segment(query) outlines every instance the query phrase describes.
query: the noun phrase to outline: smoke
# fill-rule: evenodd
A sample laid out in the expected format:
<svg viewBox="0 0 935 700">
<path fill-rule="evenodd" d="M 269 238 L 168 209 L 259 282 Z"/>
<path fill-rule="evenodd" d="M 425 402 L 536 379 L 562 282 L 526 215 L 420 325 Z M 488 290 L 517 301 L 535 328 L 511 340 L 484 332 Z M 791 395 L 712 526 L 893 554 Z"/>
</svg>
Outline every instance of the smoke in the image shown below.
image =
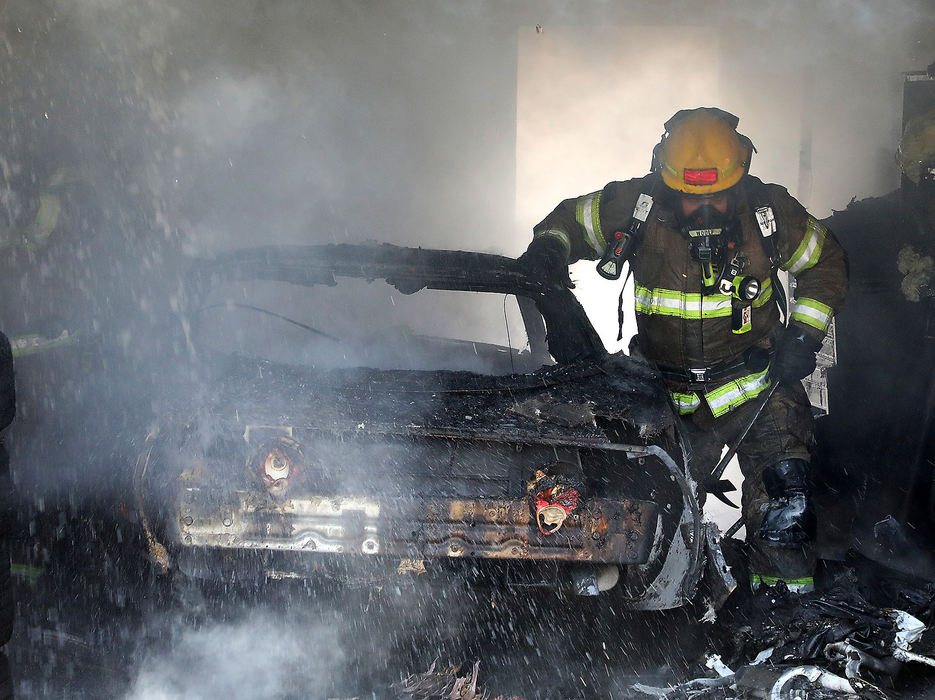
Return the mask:
<svg viewBox="0 0 935 700">
<path fill-rule="evenodd" d="M 374 239 L 519 252 L 531 226 L 551 205 L 560 182 L 572 167 L 586 191 L 602 184 L 607 168 L 588 169 L 592 149 L 618 156 L 617 179 L 642 172 L 669 108 L 697 104 L 705 93 L 741 116 L 741 125 L 760 147 L 755 170 L 795 187 L 801 111 L 812 112 L 815 131 L 815 183 L 836 182 L 832 191 L 817 183 L 812 203 L 821 215 L 855 195 L 873 194 L 896 179 L 894 173 L 878 174 L 879 149 L 889 150 L 898 126 L 898 72 L 922 67 L 932 60 L 931 12 L 923 2 L 849 2 L 721 4 L 671 4 L 586 2 L 448 5 L 410 0 L 385 3 L 208 2 L 199 4 L 120 0 L 27 3 L 13 0 L 4 7 L 7 53 L 25 84 L 6 94 L 21 117 L 12 130 L 39 140 L 50 134 L 64 141 L 105 180 L 132 181 L 196 252 L 266 240 L 297 242 Z M 527 44 L 547 44 L 577 31 L 565 51 L 591 36 L 595 54 L 603 59 L 576 77 L 595 81 L 535 106 L 537 114 L 585 142 L 609 120 L 629 141 L 591 146 L 573 163 L 556 159 L 536 169 L 548 185 L 549 201 L 517 219 L 514 188 L 517 86 L 517 59 L 522 66 Z M 629 81 L 641 87 L 621 110 L 618 85 Z M 580 66 L 556 63 L 556 51 L 549 54 L 558 81 Z M 589 118 L 568 122 L 554 113 L 573 108 Z M 553 145 L 547 139 L 531 146 L 546 160 Z M 664 105 L 646 104 L 646 97 L 664 92 Z M 811 76 L 810 94 L 804 94 L 803 77 Z"/>
<path fill-rule="evenodd" d="M 320 619 L 311 620 L 300 610 L 288 620 L 261 605 L 244 613 L 234 621 L 202 627 L 184 627 L 177 633 L 170 650 L 151 652 L 140 665 L 141 669 L 127 695 L 128 700 L 146 699 L 238 697 L 244 699 L 297 696 L 301 695 L 326 697 L 335 684 L 344 678 L 346 659 L 339 630 L 344 625 L 338 618 L 327 623 Z"/>
<path fill-rule="evenodd" d="M 723 2 L 585 0 L 448 3 L 425 0 L 200 0 L 7 0 L 0 8 L 0 200 L 3 234 L 26 217 L 24 205 L 64 167 L 81 171 L 77 218 L 63 222 L 69 238 L 40 253 L 5 255 L 0 327 L 11 335 L 35 332 L 36 323 L 62 320 L 79 331 L 81 354 L 17 359 L 21 412 L 10 434 L 17 482 L 32 494 L 93 494 L 123 487 L 154 407 L 153 393 L 175 385 L 167 373 L 191 359 L 179 306 L 182 257 L 259 244 L 383 241 L 416 246 L 481 250 L 518 256 L 530 239 L 532 226 L 561 200 L 645 172 L 664 121 L 678 108 L 714 103 L 735 113 L 758 149 L 752 173 L 788 186 L 818 217 L 845 206 L 852 196 L 881 195 L 898 184 L 892 157 L 899 131 L 901 71 L 921 69 L 935 60 L 935 15 L 928 0 L 847 0 Z M 326 629 L 313 625 L 308 638 L 269 629 L 258 614 L 219 629 L 193 631 L 138 679 L 135 696 L 197 696 L 203 668 L 239 694 L 249 674 L 259 697 L 281 694 L 280 672 L 298 664 L 306 643 L 320 652 L 324 675 L 344 658 Z M 616 347 L 616 294 L 588 269 L 574 273 L 608 347 Z M 360 313 L 353 294 L 329 311 L 336 321 L 354 320 Z M 263 660 L 253 654 L 248 637 L 275 652 Z M 197 394 L 211 390 L 182 378 L 181 390 Z M 179 668 L 169 686 L 161 664 Z"/>
<path fill-rule="evenodd" d="M 425 289 L 414 295 L 403 294 L 381 280 L 376 282 L 339 276 L 335 287 L 318 286 L 311 290 L 282 283 L 244 282 L 215 289 L 205 301 L 204 310 L 193 319 L 192 341 L 198 346 L 291 364 L 322 368 L 355 367 L 426 370 L 451 369 L 493 374 L 535 370 L 516 355 L 529 343 L 516 301 L 500 295 Z M 515 349 L 512 354 L 485 347 L 486 343 Z M 441 338 L 463 342 L 442 346 L 431 338 Z M 347 299 L 354 299 L 357 306 L 352 315 L 347 312 Z"/>
</svg>

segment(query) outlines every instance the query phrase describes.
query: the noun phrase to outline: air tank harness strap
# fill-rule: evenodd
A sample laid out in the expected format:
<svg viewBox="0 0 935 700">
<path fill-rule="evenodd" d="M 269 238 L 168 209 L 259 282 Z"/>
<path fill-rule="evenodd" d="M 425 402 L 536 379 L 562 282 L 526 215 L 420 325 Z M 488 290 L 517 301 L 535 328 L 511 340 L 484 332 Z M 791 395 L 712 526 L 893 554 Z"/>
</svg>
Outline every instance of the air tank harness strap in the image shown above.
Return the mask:
<svg viewBox="0 0 935 700">
<path fill-rule="evenodd" d="M 655 195 L 662 177 L 656 172 L 652 172 L 643 178 L 640 193 L 637 198 L 631 218 L 623 229 L 614 233 L 597 265 L 597 272 L 607 280 L 616 280 L 620 278 L 624 263 L 629 261 L 641 245 L 644 235 L 644 226 L 653 207 Z M 618 300 L 618 341 L 622 340 L 624 316 L 623 307 L 624 288 L 633 270 L 628 264 L 628 274 L 621 288 Z"/>
<path fill-rule="evenodd" d="M 755 217 L 760 231 L 763 248 L 770 261 L 772 269 L 772 286 L 776 301 L 785 323 L 788 319 L 788 305 L 783 286 L 778 277 L 781 262 L 780 257 L 774 236 L 778 228 L 777 220 L 766 191 L 764 187 L 757 185 L 749 195 L 749 202 L 754 211 Z"/>
</svg>

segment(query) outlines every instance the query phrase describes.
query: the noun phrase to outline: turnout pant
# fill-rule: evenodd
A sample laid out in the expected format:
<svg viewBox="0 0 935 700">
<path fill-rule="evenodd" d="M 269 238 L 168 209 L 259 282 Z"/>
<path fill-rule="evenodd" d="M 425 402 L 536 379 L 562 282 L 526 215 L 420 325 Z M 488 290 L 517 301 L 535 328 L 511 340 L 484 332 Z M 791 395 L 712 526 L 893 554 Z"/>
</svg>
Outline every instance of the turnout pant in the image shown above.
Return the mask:
<svg viewBox="0 0 935 700">
<path fill-rule="evenodd" d="M 739 465 L 744 478 L 742 489 L 742 512 L 745 523 L 752 583 L 772 584 L 781 579 L 793 590 L 806 591 L 812 589 L 815 560 L 813 549 L 809 544 L 794 546 L 771 546 L 758 537 L 764 507 L 769 501 L 762 479 L 764 469 L 784 459 L 802 459 L 809 462 L 814 446 L 814 420 L 806 392 L 800 382 L 780 384 L 737 450 Z M 719 461 L 725 444 L 734 442 L 752 418 L 761 401 L 754 398 L 728 414 L 714 419 L 705 402 L 693 413 L 682 417 L 683 427 L 689 438 L 691 450 L 689 466 L 692 475 L 700 487 Z"/>
</svg>

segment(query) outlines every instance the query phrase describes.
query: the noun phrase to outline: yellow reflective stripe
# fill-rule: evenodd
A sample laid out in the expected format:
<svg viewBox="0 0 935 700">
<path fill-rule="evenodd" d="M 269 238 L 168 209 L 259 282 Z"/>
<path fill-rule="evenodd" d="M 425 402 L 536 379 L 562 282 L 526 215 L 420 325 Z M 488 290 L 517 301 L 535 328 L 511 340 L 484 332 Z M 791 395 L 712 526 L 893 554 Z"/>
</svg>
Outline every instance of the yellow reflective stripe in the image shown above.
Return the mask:
<svg viewBox="0 0 935 700">
<path fill-rule="evenodd" d="M 783 581 L 790 591 L 799 592 L 808 592 L 814 590 L 814 577 L 809 576 L 796 578 L 778 577 L 766 576 L 758 574 L 751 574 L 750 578 L 752 586 L 755 590 L 760 585 L 775 586 L 779 581 Z"/>
<path fill-rule="evenodd" d="M 61 210 L 61 203 L 57 196 L 50 194 L 42 194 L 39 198 L 39 207 L 34 224 L 34 236 L 40 240 L 48 238 L 56 227 Z"/>
<path fill-rule="evenodd" d="M 793 275 L 797 274 L 814 266 L 817 262 L 821 254 L 827 233 L 827 229 L 813 217 L 809 216 L 807 221 L 805 235 L 790 259 L 780 267 Z"/>
<path fill-rule="evenodd" d="M 659 288 L 651 290 L 645 287 L 637 286 L 635 290 L 635 307 L 637 312 L 649 315 L 654 314 L 691 319 L 731 316 L 731 297 L 726 295 L 718 294 L 706 296 L 696 293 L 685 293 Z"/>
<path fill-rule="evenodd" d="M 704 296 L 698 293 L 686 293 L 661 288 L 651 289 L 637 285 L 635 292 L 635 308 L 637 312 L 649 315 L 653 314 L 691 319 L 727 317 L 731 315 L 731 296 L 717 294 Z M 768 278 L 763 284 L 763 289 L 752 305 L 756 308 L 762 307 L 772 299 L 772 285 Z"/>
<path fill-rule="evenodd" d="M 36 334 L 32 334 L 10 338 L 11 348 L 13 357 L 20 357 L 55 348 L 73 344 L 76 342 L 76 336 L 67 330 L 63 330 L 59 336 L 55 338 L 49 338 Z"/>
<path fill-rule="evenodd" d="M 753 399 L 769 386 L 771 382 L 767 377 L 768 368 L 759 372 L 744 376 L 731 381 L 704 395 L 714 417 L 718 417 L 749 400 Z"/>
<path fill-rule="evenodd" d="M 11 574 L 14 576 L 28 579 L 31 584 L 34 584 L 45 571 L 41 568 L 33 567 L 26 564 L 11 563 Z"/>
<path fill-rule="evenodd" d="M 559 229 L 549 229 L 544 231 L 534 232 L 534 239 L 538 239 L 544 237 L 551 237 L 559 240 L 569 253 L 571 249 L 571 243 L 569 235 L 565 232 Z"/>
<path fill-rule="evenodd" d="M 584 227 L 588 244 L 599 254 L 603 254 L 606 247 L 606 242 L 602 233 L 599 216 L 599 210 L 601 190 L 578 198 L 576 204 L 576 221 Z"/>
<path fill-rule="evenodd" d="M 824 332 L 826 332 L 831 322 L 833 315 L 833 308 L 813 299 L 803 297 L 796 300 L 793 306 L 790 320 L 801 322 Z"/>
<path fill-rule="evenodd" d="M 722 179 L 727 177 L 739 166 L 743 164 L 743 158 L 737 158 L 726 166 L 721 168 L 720 177 Z"/>
<path fill-rule="evenodd" d="M 670 396 L 675 403 L 678 409 L 680 415 L 691 414 L 701 406 L 701 400 L 697 393 L 686 393 L 670 392 Z"/>
</svg>

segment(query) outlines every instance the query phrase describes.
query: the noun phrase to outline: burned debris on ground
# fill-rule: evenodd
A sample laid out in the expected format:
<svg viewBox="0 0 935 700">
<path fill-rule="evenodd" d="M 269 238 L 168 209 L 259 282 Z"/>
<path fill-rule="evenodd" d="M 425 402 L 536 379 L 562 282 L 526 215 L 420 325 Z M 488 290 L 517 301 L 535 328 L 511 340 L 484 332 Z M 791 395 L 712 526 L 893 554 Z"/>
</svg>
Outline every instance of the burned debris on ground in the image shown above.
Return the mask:
<svg viewBox="0 0 935 700">
<path fill-rule="evenodd" d="M 819 590 L 803 595 L 791 593 L 781 582 L 775 586 L 763 586 L 754 593 L 737 592 L 712 624 L 700 623 L 682 631 L 687 635 L 697 634 L 706 640 L 705 651 L 683 669 L 664 671 L 653 678 L 652 672 L 623 688 L 608 685 L 566 695 L 556 694 L 557 688 L 539 689 L 527 697 L 572 698 L 600 697 L 612 687 L 623 698 L 656 698 L 660 700 L 832 700 L 921 700 L 932 697 L 935 678 L 935 582 L 908 575 L 852 551 L 845 562 L 825 565 Z M 437 698 L 518 698 L 499 691 L 482 670 L 491 661 L 482 657 L 467 666 L 443 664 L 438 660 L 390 685 L 395 697 L 405 700 Z"/>
<path fill-rule="evenodd" d="M 708 634 L 708 651 L 696 665 L 697 677 L 661 688 L 637 683 L 631 688 L 640 695 L 668 700 L 725 700 L 729 698 L 767 698 L 779 700 L 798 698 L 848 698 L 870 700 L 931 697 L 931 689 L 935 683 L 935 583 L 902 572 L 851 551 L 844 562 L 826 564 L 818 590 L 805 594 L 792 594 L 782 582 L 731 599 Z"/>
</svg>

